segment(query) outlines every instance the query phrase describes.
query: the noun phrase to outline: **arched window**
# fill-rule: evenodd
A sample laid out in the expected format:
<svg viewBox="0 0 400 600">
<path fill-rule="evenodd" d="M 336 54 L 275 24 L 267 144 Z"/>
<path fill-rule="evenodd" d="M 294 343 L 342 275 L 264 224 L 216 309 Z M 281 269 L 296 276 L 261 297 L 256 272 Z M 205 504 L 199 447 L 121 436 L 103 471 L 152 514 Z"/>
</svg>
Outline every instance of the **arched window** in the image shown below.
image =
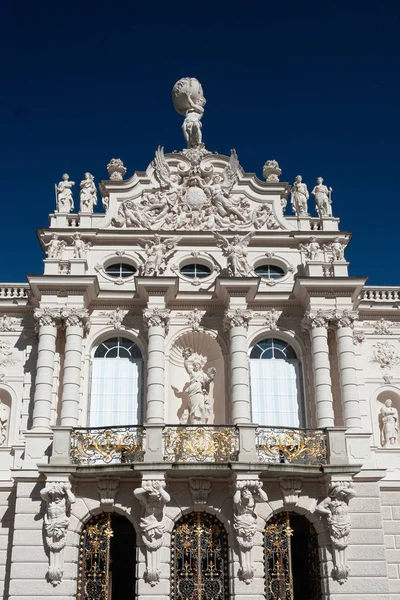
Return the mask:
<svg viewBox="0 0 400 600">
<path fill-rule="evenodd" d="M 131 339 L 115 337 L 106 340 L 97 347 L 92 361 L 91 374 L 89 418 L 89 427 L 102 426 L 129 425 L 139 424 L 142 419 L 141 409 L 142 385 L 142 356 L 140 350 Z"/>
<path fill-rule="evenodd" d="M 258 342 L 252 349 L 250 356 L 251 391 L 252 405 L 252 421 L 260 425 L 271 426 L 302 427 L 305 425 L 301 371 L 301 365 L 292 347 L 287 343 L 279 339 L 271 338 Z"/>
</svg>

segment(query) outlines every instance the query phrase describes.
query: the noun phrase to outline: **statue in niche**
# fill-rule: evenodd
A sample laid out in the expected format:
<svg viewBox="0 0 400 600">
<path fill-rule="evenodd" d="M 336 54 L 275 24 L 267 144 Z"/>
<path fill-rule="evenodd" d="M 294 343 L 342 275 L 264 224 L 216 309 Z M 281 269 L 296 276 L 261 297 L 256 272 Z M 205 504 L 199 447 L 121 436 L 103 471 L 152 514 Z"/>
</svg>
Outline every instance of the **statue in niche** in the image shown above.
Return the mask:
<svg viewBox="0 0 400 600">
<path fill-rule="evenodd" d="M 9 406 L 2 402 L 0 397 L 0 446 L 5 446 L 7 443 L 8 436 L 9 420 L 10 410 Z"/>
<path fill-rule="evenodd" d="M 49 242 L 44 245 L 47 247 L 46 254 L 49 259 L 55 259 L 62 260 L 63 252 L 67 242 L 59 240 L 59 233 L 53 233 Z"/>
<path fill-rule="evenodd" d="M 62 181 L 56 185 L 57 209 L 57 213 L 67 213 L 71 212 L 74 208 L 74 203 L 71 189 L 75 184 L 75 182 L 69 180 L 69 175 L 65 173 L 62 177 Z"/>
<path fill-rule="evenodd" d="M 392 406 L 392 399 L 387 399 L 384 406 L 382 407 L 380 411 L 382 419 L 382 443 L 383 447 L 397 444 L 398 438 L 398 410 Z"/>
<path fill-rule="evenodd" d="M 48 573 L 49 581 L 55 586 L 61 582 L 63 574 L 63 550 L 66 544 L 66 539 L 70 518 L 70 507 L 75 501 L 75 496 L 72 494 L 70 481 L 64 482 L 47 482 L 45 488 L 40 492 L 43 499 L 47 504 L 47 512 L 44 517 L 44 523 L 46 543 L 50 551 L 50 559 Z"/>
<path fill-rule="evenodd" d="M 347 579 L 349 570 L 347 565 L 345 552 L 348 545 L 349 537 L 351 529 L 351 522 L 348 509 L 349 500 L 356 495 L 352 482 L 341 482 L 337 481 L 330 484 L 328 497 L 318 504 L 315 511 L 321 515 L 326 517 L 329 529 L 330 536 L 334 552 L 333 556 L 334 560 L 334 576 L 340 584 L 344 583 Z"/>
<path fill-rule="evenodd" d="M 317 213 L 320 218 L 332 216 L 332 200 L 331 198 L 332 188 L 327 189 L 327 186 L 323 185 L 324 181 L 322 177 L 318 177 L 316 181 L 317 184 L 314 188 L 312 192 L 315 198 L 316 205 L 316 209 Z"/>
<path fill-rule="evenodd" d="M 184 364 L 185 368 L 190 378 L 189 382 L 185 387 L 185 391 L 188 396 L 188 400 L 187 411 L 188 409 L 187 423 L 192 425 L 203 424 L 207 424 L 210 414 L 210 383 L 214 380 L 216 373 L 216 369 L 212 367 L 205 371 L 204 368 L 208 358 L 194 352 L 190 347 L 183 350 Z"/>
<path fill-rule="evenodd" d="M 160 575 L 160 561 L 159 550 L 163 543 L 163 535 L 166 528 L 164 520 L 164 509 L 166 504 L 170 501 L 170 497 L 165 488 L 167 484 L 162 480 L 149 480 L 143 482 L 142 487 L 135 489 L 134 494 L 144 508 L 145 515 L 140 520 L 140 526 L 143 542 L 146 547 L 146 557 L 147 569 L 145 573 L 145 580 L 153 586 L 159 581 Z"/>
<path fill-rule="evenodd" d="M 93 213 L 93 208 L 97 203 L 97 193 L 93 175 L 87 172 L 84 176 L 84 180 L 81 181 L 80 186 L 81 189 L 80 194 L 80 212 L 85 213 Z"/>
<path fill-rule="evenodd" d="M 155 235 L 153 240 L 140 238 L 136 241 L 145 249 L 146 257 L 144 260 L 143 270 L 142 274 L 145 276 L 157 276 L 163 273 L 165 270 L 169 259 L 175 251 L 175 247 L 182 238 L 179 236 L 163 239 L 162 241 L 160 235 Z"/>
<path fill-rule="evenodd" d="M 250 480 L 246 481 L 237 481 L 236 488 L 233 499 L 234 511 L 234 521 L 233 525 L 236 535 L 240 551 L 239 555 L 241 566 L 239 577 L 247 583 L 251 582 L 254 575 L 251 552 L 254 545 L 254 538 L 256 531 L 257 518 L 256 509 L 256 501 L 268 502 L 267 494 L 262 489 L 262 482 L 258 480 Z"/>
<path fill-rule="evenodd" d="M 252 270 L 247 259 L 247 246 L 255 233 L 252 231 L 242 238 L 236 234 L 231 243 L 218 232 L 213 232 L 216 238 L 216 242 L 219 247 L 222 248 L 224 254 L 227 258 L 228 271 L 231 276 L 236 277 L 246 277 L 251 276 Z"/>
<path fill-rule="evenodd" d="M 86 258 L 87 253 L 91 245 L 89 242 L 85 242 L 81 239 L 81 235 L 79 233 L 75 233 L 73 237 L 72 236 L 73 246 L 73 258 L 77 259 L 82 259 Z"/>
<path fill-rule="evenodd" d="M 307 203 L 309 197 L 309 193 L 306 184 L 302 182 L 302 178 L 299 174 L 298 176 L 296 176 L 292 187 L 291 194 L 291 203 L 293 211 L 296 216 L 308 216 Z"/>
</svg>

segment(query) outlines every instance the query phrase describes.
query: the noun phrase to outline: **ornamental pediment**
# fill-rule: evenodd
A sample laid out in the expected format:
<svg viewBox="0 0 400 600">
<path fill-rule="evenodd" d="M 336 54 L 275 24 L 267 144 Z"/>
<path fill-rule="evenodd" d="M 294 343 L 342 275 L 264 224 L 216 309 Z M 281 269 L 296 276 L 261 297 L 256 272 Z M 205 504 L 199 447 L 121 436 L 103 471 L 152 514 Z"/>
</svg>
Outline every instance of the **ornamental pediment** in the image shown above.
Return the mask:
<svg viewBox="0 0 400 600">
<path fill-rule="evenodd" d="M 254 230 L 267 231 L 292 229 L 283 215 L 290 187 L 285 182 L 262 182 L 253 174 L 244 173 L 234 149 L 229 157 L 213 154 L 201 144 L 195 147 L 165 155 L 162 147 L 158 148 L 152 161 L 145 173 L 138 173 L 126 181 L 102 181 L 101 189 L 107 213 L 101 228 L 125 228 L 174 231 L 193 231 Z"/>
</svg>

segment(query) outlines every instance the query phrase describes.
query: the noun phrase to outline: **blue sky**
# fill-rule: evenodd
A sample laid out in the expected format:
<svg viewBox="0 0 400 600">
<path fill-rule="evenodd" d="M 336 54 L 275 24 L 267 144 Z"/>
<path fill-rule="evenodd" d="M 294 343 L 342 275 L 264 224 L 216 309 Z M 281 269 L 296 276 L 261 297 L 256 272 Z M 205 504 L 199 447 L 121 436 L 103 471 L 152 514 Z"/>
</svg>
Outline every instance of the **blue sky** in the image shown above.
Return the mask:
<svg viewBox="0 0 400 600">
<path fill-rule="evenodd" d="M 180 117 L 173 109 L 170 94 L 174 81 L 184 76 L 195 76 L 201 81 L 207 100 L 202 136 L 210 150 L 226 154 L 235 147 L 243 168 L 262 177 L 262 166 L 267 159 L 277 158 L 283 171 L 282 180 L 291 182 L 300 173 L 310 189 L 320 174 L 333 189 L 333 214 L 341 218 L 341 229 L 354 232 L 347 254 L 352 275 L 369 276 L 369 285 L 400 285 L 398 264 L 400 215 L 399 178 L 400 101 L 399 54 L 400 3 L 393 0 L 377 2 L 281 1 L 229 3 L 102 1 L 35 2 L 5 0 L 2 7 L 0 125 L 2 208 L 0 281 L 25 281 L 25 273 L 42 273 L 42 254 L 34 230 L 48 225 L 48 214 L 54 210 L 54 185 L 65 171 L 78 183 L 86 170 L 94 174 L 96 183 L 107 177 L 106 165 L 111 157 L 122 157 L 129 174 L 147 168 L 159 143 L 167 152 L 184 147 Z"/>
</svg>

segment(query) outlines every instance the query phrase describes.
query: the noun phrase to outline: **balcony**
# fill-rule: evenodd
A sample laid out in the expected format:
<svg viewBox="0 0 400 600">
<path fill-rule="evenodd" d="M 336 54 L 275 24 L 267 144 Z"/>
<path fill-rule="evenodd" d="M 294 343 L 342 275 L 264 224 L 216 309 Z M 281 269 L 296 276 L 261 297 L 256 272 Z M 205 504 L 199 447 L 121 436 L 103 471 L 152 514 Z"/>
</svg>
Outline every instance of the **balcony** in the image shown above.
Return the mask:
<svg viewBox="0 0 400 600">
<path fill-rule="evenodd" d="M 127 466 L 139 469 L 141 465 L 155 464 L 159 468 L 164 464 L 166 469 L 174 465 L 187 468 L 194 465 L 211 464 L 234 468 L 234 465 L 252 464 L 257 469 L 284 470 L 289 467 L 296 470 L 307 469 L 318 470 L 331 465 L 348 465 L 346 453 L 345 428 L 310 429 L 301 429 L 277 427 L 262 427 L 252 424 L 215 426 L 211 425 L 176 425 L 148 424 L 144 426 L 139 425 L 87 428 L 79 428 L 55 427 L 50 465 L 68 465 L 72 467 Z"/>
</svg>

